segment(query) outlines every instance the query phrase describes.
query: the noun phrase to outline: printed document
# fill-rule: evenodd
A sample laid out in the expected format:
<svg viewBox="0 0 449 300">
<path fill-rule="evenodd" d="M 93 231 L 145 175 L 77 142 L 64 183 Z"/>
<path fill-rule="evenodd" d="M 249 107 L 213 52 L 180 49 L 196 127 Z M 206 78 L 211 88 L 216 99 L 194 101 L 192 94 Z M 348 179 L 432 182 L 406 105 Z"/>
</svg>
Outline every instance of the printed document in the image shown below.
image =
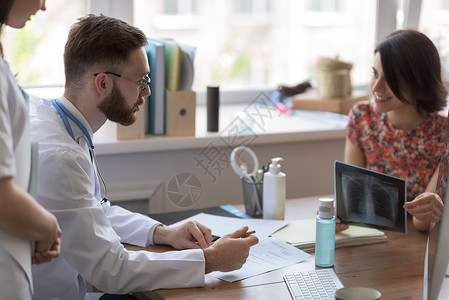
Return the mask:
<svg viewBox="0 0 449 300">
<path fill-rule="evenodd" d="M 281 228 L 287 225 L 289 222 L 281 220 L 255 219 L 246 219 L 229 217 L 219 216 L 204 213 L 200 213 L 171 225 L 169 226 L 176 226 L 184 223 L 188 221 L 192 221 L 194 220 L 208 227 L 212 230 L 212 234 L 216 236 L 222 236 L 229 233 L 239 229 L 244 226 L 248 226 L 250 231 L 255 230 L 256 231 L 255 235 L 259 238 L 264 238 L 269 236 Z"/>
<path fill-rule="evenodd" d="M 284 267 L 298 263 L 308 258 L 310 255 L 303 251 L 276 238 L 271 237 L 259 239 L 259 243 L 251 247 L 248 259 L 241 269 L 229 272 L 218 272 L 218 271 L 209 273 L 208 276 L 215 277 L 230 282 L 244 279 Z"/>
</svg>

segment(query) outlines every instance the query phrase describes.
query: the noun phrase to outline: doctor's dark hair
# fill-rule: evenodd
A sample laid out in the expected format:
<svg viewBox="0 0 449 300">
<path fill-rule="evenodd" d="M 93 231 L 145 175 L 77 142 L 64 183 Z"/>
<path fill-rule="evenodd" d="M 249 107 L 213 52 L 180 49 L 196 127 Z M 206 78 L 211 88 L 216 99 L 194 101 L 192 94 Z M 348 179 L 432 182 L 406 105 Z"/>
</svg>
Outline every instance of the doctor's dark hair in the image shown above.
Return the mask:
<svg viewBox="0 0 449 300">
<path fill-rule="evenodd" d="M 91 14 L 79 19 L 79 21 L 73 24 L 69 32 L 64 51 L 64 62 L 66 83 L 66 87 L 81 85 L 86 76 L 92 76 L 91 71 L 95 69 L 102 72 L 107 71 L 118 71 L 117 68 L 129 58 L 131 52 L 144 46 L 147 44 L 147 39 L 144 33 L 139 29 L 121 20 L 103 15 L 97 16 Z"/>
<path fill-rule="evenodd" d="M 435 112 L 443 109 L 446 104 L 447 91 L 443 83 L 440 58 L 438 51 L 432 41 L 424 34 L 413 29 L 397 30 L 392 33 L 383 41 L 379 43 L 374 52 L 380 54 L 381 64 L 386 81 L 391 90 L 401 102 L 414 104 L 420 114 Z M 411 96 L 411 101 L 406 99 L 406 95 Z"/>
</svg>

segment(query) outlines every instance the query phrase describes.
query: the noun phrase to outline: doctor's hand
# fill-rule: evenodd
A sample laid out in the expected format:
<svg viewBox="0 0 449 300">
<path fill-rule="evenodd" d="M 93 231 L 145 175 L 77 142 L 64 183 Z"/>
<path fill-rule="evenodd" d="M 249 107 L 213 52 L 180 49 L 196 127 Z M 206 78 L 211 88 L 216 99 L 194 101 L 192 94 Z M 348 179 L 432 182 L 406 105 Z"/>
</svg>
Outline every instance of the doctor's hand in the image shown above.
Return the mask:
<svg viewBox="0 0 449 300">
<path fill-rule="evenodd" d="M 207 248 L 211 244 L 212 236 L 211 229 L 195 221 L 190 221 L 183 224 L 175 227 L 171 227 L 159 226 L 155 229 L 153 239 L 153 244 L 160 244 L 169 245 L 176 249 L 202 249 Z"/>
<path fill-rule="evenodd" d="M 34 254 L 32 257 L 32 263 L 35 264 L 39 264 L 51 261 L 54 258 L 58 257 L 60 253 L 61 243 L 61 237 L 62 233 L 59 227 L 60 226 L 57 226 L 54 238 L 52 241 L 52 243 L 49 248 L 48 246 L 48 242 L 36 241 L 36 249 Z"/>
<path fill-rule="evenodd" d="M 209 248 L 203 249 L 206 263 L 205 269 L 205 273 L 209 273 L 213 271 L 220 271 L 225 272 L 240 269 L 245 262 L 249 254 L 250 247 L 258 243 L 258 238 L 254 235 L 248 235 L 246 234 L 248 227 L 246 226 L 234 232 L 223 236 L 212 244 Z"/>
</svg>

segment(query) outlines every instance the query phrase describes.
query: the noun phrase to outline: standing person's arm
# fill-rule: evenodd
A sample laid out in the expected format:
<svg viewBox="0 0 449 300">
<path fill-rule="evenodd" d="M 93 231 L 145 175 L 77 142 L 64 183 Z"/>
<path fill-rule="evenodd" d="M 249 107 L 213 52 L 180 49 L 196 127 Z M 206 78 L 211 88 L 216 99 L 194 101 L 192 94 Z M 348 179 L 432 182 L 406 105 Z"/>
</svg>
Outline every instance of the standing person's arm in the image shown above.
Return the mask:
<svg viewBox="0 0 449 300">
<path fill-rule="evenodd" d="M 16 185 L 12 177 L 0 178 L 0 189 L 2 192 L 0 198 L 0 207 L 3 207 L 0 211 L 0 228 L 22 238 L 36 241 L 36 251 L 39 257 L 33 257 L 33 262 L 39 263 L 50 260 L 59 254 L 59 249 L 61 234 L 58 223 L 54 215 L 50 213 L 38 204 L 31 196 Z"/>
</svg>

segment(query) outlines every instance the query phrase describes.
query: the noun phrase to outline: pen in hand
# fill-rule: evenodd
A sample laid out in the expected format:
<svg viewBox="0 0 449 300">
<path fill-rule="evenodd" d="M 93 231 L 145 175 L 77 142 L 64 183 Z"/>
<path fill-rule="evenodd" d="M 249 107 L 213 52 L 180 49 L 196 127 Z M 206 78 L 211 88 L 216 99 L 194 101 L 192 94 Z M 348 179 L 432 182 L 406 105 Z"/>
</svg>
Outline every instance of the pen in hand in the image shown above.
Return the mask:
<svg viewBox="0 0 449 300">
<path fill-rule="evenodd" d="M 242 237 L 244 238 L 248 237 L 256 232 L 254 231 L 256 230 L 254 230 L 246 232 L 244 236 Z"/>
<path fill-rule="evenodd" d="M 239 238 L 246 238 L 250 236 L 256 232 L 255 230 L 251 230 L 253 231 L 248 231 L 242 236 Z M 212 241 L 210 245 L 216 244 L 215 243 L 216 241 Z"/>
</svg>

